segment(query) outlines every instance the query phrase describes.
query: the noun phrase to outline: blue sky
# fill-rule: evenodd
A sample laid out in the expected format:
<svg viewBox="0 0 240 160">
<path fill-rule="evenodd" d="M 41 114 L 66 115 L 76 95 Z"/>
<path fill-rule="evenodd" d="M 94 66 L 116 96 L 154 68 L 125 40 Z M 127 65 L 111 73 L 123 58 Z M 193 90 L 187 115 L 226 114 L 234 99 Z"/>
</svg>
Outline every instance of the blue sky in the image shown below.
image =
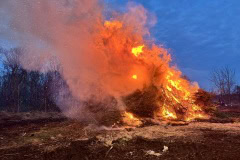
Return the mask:
<svg viewBox="0 0 240 160">
<path fill-rule="evenodd" d="M 211 89 L 211 85 L 209 81 L 209 72 L 215 68 L 218 68 L 227 65 L 230 67 L 235 69 L 237 74 L 237 79 L 240 79 L 240 6 L 240 0 L 136 0 L 131 2 L 133 2 L 141 4 L 149 11 L 157 16 L 157 23 L 151 31 L 156 40 L 157 43 L 162 44 L 167 48 L 170 48 L 174 62 L 183 72 L 193 80 L 199 82 L 200 86 L 207 89 Z M 114 0 L 104 0 L 110 5 L 107 5 L 122 9 L 129 1 L 125 0 L 118 1 Z"/>
<path fill-rule="evenodd" d="M 190 79 L 198 82 L 200 86 L 206 89 L 210 89 L 211 85 L 208 80 L 210 71 L 215 68 L 221 67 L 227 65 L 230 67 L 235 69 L 237 74 L 237 79 L 240 79 L 240 31 L 240 0 L 131 0 L 138 4 L 142 4 L 145 8 L 157 17 L 157 24 L 151 30 L 152 36 L 156 39 L 156 43 L 161 44 L 170 49 L 174 62 Z M 107 7 L 121 10 L 124 9 L 129 0 L 105 0 Z M 1 30 L 0 33 L 0 46 L 7 47 L 12 46 L 12 44 L 1 37 Z"/>
</svg>

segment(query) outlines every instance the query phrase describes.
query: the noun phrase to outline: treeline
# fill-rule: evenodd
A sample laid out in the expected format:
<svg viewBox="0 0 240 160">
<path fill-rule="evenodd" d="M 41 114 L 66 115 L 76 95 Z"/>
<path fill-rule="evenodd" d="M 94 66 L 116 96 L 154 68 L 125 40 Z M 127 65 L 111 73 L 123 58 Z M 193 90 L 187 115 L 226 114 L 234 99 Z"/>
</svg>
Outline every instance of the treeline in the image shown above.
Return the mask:
<svg viewBox="0 0 240 160">
<path fill-rule="evenodd" d="M 59 111 L 59 110 L 55 102 L 58 93 L 57 89 L 62 86 L 65 85 L 64 81 L 58 71 L 54 70 L 50 72 L 43 73 L 36 71 L 28 71 L 21 67 L 20 62 L 20 57 L 22 53 L 23 55 L 24 50 L 20 48 L 15 48 L 8 50 L 0 49 L 0 54 L 1 58 L 0 69 L 1 74 L 0 75 L 0 110 L 5 111 L 15 112 L 32 111 L 46 111 L 44 112 L 53 111 Z"/>
</svg>

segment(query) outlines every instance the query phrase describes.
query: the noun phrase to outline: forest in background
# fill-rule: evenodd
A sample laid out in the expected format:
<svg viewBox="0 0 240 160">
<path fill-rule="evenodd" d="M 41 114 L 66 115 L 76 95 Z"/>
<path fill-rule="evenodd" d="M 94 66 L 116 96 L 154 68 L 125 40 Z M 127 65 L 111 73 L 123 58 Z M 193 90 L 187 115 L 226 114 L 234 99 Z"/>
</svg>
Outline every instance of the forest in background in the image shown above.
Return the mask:
<svg viewBox="0 0 240 160">
<path fill-rule="evenodd" d="M 23 55 L 24 50 L 20 48 L 16 48 L 5 50 L 0 48 L 0 83 L 0 110 L 5 111 L 14 112 L 37 111 L 42 111 L 46 112 L 53 111 L 59 111 L 59 108 L 57 107 L 56 100 L 58 92 L 54 92 L 65 85 L 66 85 L 64 81 L 59 72 L 60 71 L 59 66 L 55 64 L 49 67 L 57 67 L 59 68 L 52 68 L 52 71 L 46 72 L 47 73 L 42 73 L 38 71 L 29 71 L 23 68 L 20 63 L 20 57 L 22 53 Z"/>
</svg>

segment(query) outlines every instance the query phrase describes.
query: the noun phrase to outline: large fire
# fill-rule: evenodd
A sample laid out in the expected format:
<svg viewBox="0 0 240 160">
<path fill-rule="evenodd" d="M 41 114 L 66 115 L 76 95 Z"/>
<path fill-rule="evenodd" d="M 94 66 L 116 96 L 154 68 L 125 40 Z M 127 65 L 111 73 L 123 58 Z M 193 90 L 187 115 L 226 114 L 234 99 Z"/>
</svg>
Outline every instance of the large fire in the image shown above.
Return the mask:
<svg viewBox="0 0 240 160">
<path fill-rule="evenodd" d="M 207 118 L 208 116 L 202 111 L 201 107 L 194 104 L 194 100 L 193 97 L 199 88 L 197 84 L 192 83 L 187 80 L 183 78 L 181 73 L 176 67 L 170 66 L 171 57 L 167 50 L 159 47 L 155 45 L 149 45 L 145 44 L 142 35 L 128 34 L 129 29 L 127 24 L 119 21 L 107 21 L 104 23 L 103 34 L 104 38 L 109 39 L 109 37 L 112 41 L 108 41 L 109 45 L 116 51 L 124 49 L 122 50 L 126 51 L 118 57 L 126 56 L 130 57 L 127 63 L 133 63 L 131 71 L 130 69 L 132 79 L 135 80 L 140 79 L 143 83 L 147 84 L 151 84 L 157 87 L 162 92 L 158 92 L 165 98 L 159 100 L 159 109 L 156 110 L 154 114 L 154 118 L 158 119 L 173 120 L 179 120 L 190 121 L 196 118 Z M 132 113 L 125 111 L 123 115 L 123 120 L 125 124 L 137 126 L 141 124 L 141 117 Z M 148 71 L 146 74 L 146 70 Z"/>
<path fill-rule="evenodd" d="M 28 70 L 50 71 L 59 70 L 67 85 L 62 88 L 58 95 L 56 104 L 60 104 L 59 105 L 64 114 L 72 118 L 85 119 L 91 120 L 95 118 L 98 120 L 107 115 L 106 111 L 111 110 L 117 110 L 118 115 L 116 119 L 122 118 L 124 122 L 130 125 L 139 125 L 148 118 L 156 120 L 179 120 L 190 121 L 196 118 L 207 118 L 202 107 L 195 104 L 194 96 L 197 92 L 199 88 L 197 84 L 190 82 L 183 77 L 181 72 L 171 62 L 171 56 L 166 49 L 159 45 L 155 45 L 148 28 L 153 26 L 155 22 L 155 18 L 141 5 L 129 3 L 125 11 L 119 12 L 112 10 L 104 10 L 104 5 L 98 0 L 77 0 L 66 3 L 56 0 L 52 1 L 42 0 L 37 3 L 34 1 L 14 0 L 16 1 L 4 1 L 3 5 L 4 11 L 9 16 L 9 25 L 15 34 L 16 44 L 20 42 L 27 51 L 21 59 L 24 67 Z M 61 67 L 51 67 L 53 57 Z M 42 9 L 47 10 L 44 13 Z M 33 62 L 30 64 L 26 62 Z"/>
</svg>

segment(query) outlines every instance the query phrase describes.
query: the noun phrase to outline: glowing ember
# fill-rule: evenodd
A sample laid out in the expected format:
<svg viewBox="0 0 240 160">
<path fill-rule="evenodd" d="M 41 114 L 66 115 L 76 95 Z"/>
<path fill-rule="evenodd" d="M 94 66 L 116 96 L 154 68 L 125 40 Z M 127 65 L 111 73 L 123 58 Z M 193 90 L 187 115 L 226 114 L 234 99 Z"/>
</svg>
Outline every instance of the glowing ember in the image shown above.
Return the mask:
<svg viewBox="0 0 240 160">
<path fill-rule="evenodd" d="M 138 118 L 134 117 L 134 115 L 133 114 L 128 112 L 124 112 L 123 117 L 123 122 L 128 125 L 134 126 L 138 126 L 142 124 L 142 123 Z"/>
<path fill-rule="evenodd" d="M 193 114 L 188 116 L 185 120 L 186 121 L 191 121 L 198 118 L 199 119 L 209 119 L 209 116 L 205 114 L 199 113 L 197 114 Z"/>
<path fill-rule="evenodd" d="M 142 45 L 134 48 L 132 48 L 132 53 L 137 57 L 144 51 L 142 50 L 144 46 L 145 45 Z"/>
<path fill-rule="evenodd" d="M 169 119 L 176 119 L 177 117 L 175 113 L 171 112 L 166 108 L 168 107 L 163 106 L 162 110 L 162 114 L 164 118 Z"/>
<path fill-rule="evenodd" d="M 138 78 L 137 75 L 132 75 L 132 79 L 138 80 L 136 79 Z"/>
<path fill-rule="evenodd" d="M 171 92 L 172 91 L 172 87 L 171 89 L 167 84 L 166 88 L 167 86 L 167 90 Z"/>
</svg>

